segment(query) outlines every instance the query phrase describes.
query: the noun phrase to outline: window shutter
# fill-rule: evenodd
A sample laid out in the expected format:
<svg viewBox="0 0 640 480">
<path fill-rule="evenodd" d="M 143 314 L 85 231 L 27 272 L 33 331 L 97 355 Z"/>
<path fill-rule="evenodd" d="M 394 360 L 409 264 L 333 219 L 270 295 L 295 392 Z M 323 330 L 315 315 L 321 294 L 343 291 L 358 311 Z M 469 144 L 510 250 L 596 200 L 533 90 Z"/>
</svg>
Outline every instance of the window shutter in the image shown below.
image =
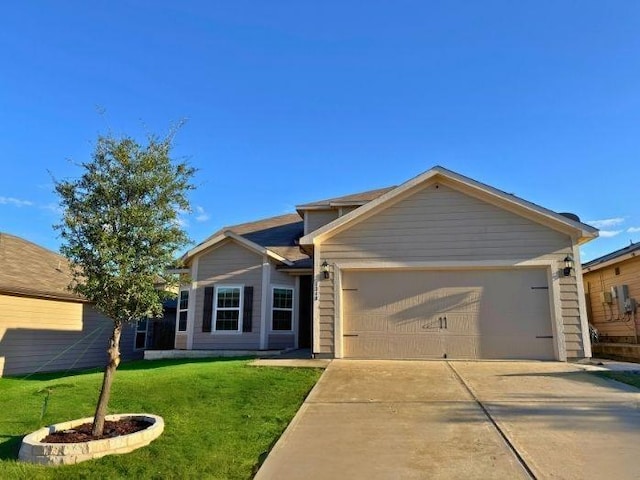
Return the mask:
<svg viewBox="0 0 640 480">
<path fill-rule="evenodd" d="M 245 286 L 244 289 L 243 319 L 243 323 L 242 332 L 252 332 L 252 319 L 253 297 L 253 286 Z"/>
<path fill-rule="evenodd" d="M 214 287 L 210 286 L 211 287 L 205 287 L 204 292 L 204 300 L 202 328 L 202 332 L 211 332 L 212 330 L 213 303 L 214 297 Z"/>
</svg>

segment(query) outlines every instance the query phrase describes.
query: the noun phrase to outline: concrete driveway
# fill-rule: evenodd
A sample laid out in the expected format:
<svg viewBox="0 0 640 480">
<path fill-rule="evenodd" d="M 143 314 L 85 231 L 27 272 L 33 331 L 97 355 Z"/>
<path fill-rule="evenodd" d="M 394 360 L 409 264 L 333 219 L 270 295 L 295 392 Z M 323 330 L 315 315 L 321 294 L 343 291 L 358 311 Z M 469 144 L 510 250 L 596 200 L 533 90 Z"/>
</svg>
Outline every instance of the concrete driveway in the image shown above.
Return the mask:
<svg viewBox="0 0 640 480">
<path fill-rule="evenodd" d="M 520 478 L 557 479 L 640 479 L 640 394 L 636 389 L 595 377 L 570 364 L 546 362 L 349 361 L 336 359 L 330 365 L 266 460 L 255 479 L 516 479 Z"/>
</svg>

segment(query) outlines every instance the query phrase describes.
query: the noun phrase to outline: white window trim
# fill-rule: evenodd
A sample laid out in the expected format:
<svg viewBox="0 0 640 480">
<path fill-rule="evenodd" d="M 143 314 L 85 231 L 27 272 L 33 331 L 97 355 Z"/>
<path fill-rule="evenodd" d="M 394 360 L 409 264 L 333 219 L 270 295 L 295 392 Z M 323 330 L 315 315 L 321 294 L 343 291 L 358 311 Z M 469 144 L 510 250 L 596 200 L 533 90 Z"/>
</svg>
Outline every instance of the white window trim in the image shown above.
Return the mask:
<svg viewBox="0 0 640 480">
<path fill-rule="evenodd" d="M 271 285 L 270 306 L 270 320 L 269 329 L 271 333 L 276 334 L 290 334 L 295 332 L 295 316 L 296 294 L 296 290 L 294 286 L 286 285 Z M 275 308 L 273 307 L 274 293 L 275 289 L 286 289 L 292 291 L 292 309 L 287 309 L 279 308 L 276 310 L 291 311 L 291 330 L 273 330 L 273 313 Z"/>
<path fill-rule="evenodd" d="M 242 334 L 243 311 L 244 301 L 244 285 L 234 284 L 225 284 L 221 285 L 215 285 L 213 302 L 214 302 L 211 334 L 224 335 L 233 335 Z M 223 288 L 236 288 L 240 290 L 239 301 L 239 308 L 220 308 L 221 311 L 232 310 L 239 310 L 238 325 L 237 330 L 217 330 L 217 323 L 216 321 L 218 309 L 218 291 Z"/>
<path fill-rule="evenodd" d="M 134 326 L 133 345 L 133 350 L 136 351 L 141 351 L 146 350 L 147 346 L 148 335 L 148 331 L 150 319 L 146 319 L 144 334 L 145 332 L 145 336 L 144 347 L 140 348 L 137 347 L 136 344 L 138 333 L 142 333 L 142 330 L 138 330 L 138 321 L 137 320 Z"/>
<path fill-rule="evenodd" d="M 184 288 L 179 291 L 177 300 L 176 311 L 176 334 L 183 335 L 188 334 L 189 326 L 189 305 L 191 301 L 191 293 L 189 288 Z M 184 330 L 179 330 L 180 320 L 180 313 L 185 312 L 187 313 L 187 321 Z M 187 292 L 187 309 L 180 309 L 180 304 L 181 296 L 183 292 Z"/>
</svg>

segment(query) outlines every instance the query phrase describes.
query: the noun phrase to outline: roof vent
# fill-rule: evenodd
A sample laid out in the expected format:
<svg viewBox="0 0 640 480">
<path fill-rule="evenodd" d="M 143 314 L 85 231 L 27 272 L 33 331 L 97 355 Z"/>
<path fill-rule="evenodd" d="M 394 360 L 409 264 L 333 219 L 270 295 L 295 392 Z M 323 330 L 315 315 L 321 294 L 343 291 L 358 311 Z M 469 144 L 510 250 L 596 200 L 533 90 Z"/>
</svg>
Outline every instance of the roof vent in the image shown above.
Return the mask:
<svg viewBox="0 0 640 480">
<path fill-rule="evenodd" d="M 573 213 L 567 212 L 559 212 L 559 215 L 563 216 L 574 221 L 579 222 L 580 222 L 580 220 L 579 216 Z"/>
</svg>

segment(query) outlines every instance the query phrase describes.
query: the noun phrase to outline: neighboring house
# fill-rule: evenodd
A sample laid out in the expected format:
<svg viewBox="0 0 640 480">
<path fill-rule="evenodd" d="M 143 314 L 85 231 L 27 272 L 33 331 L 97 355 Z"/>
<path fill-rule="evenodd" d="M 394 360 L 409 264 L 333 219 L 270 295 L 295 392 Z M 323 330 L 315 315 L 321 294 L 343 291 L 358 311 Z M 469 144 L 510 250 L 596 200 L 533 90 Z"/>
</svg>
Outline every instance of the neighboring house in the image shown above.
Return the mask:
<svg viewBox="0 0 640 480">
<path fill-rule="evenodd" d="M 640 321 L 637 314 L 636 302 L 640 299 L 640 243 L 632 243 L 631 245 L 588 262 L 583 265 L 583 275 L 589 319 L 591 324 L 596 328 L 600 341 L 605 342 L 630 343 L 637 343 L 640 330 Z"/>
<path fill-rule="evenodd" d="M 111 334 L 113 322 L 95 309 L 85 300 L 68 290 L 72 277 L 67 261 L 60 255 L 20 238 L 0 232 L 0 376 L 94 367 L 106 365 L 108 342 Z M 137 325 L 124 327 L 121 342 L 122 359 L 142 358 L 147 336 L 147 322 L 143 321 Z"/>
<path fill-rule="evenodd" d="M 578 221 L 575 216 L 556 213 L 443 168 L 438 166 L 398 186 L 298 206 L 295 213 L 221 229 L 182 257 L 191 281 L 181 289 L 175 345 L 178 349 L 274 349 L 310 347 L 316 357 L 357 358 L 516 358 L 564 360 L 591 356 L 578 246 L 597 236 L 597 229 Z M 575 268 L 565 269 L 565 261 L 575 261 Z"/>
</svg>

